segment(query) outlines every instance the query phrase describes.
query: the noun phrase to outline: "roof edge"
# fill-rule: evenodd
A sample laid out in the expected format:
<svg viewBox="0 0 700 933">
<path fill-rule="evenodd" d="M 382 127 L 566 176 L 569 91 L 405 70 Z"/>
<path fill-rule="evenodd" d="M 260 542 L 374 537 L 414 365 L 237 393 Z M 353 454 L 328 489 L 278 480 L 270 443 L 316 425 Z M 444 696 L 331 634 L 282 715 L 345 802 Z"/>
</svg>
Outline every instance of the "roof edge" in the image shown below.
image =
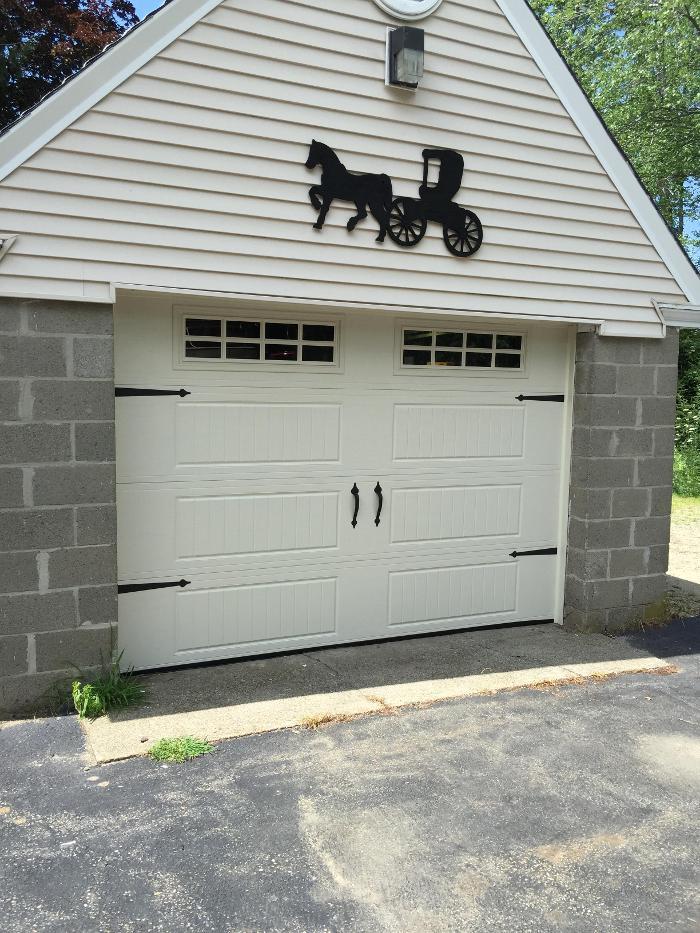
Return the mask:
<svg viewBox="0 0 700 933">
<path fill-rule="evenodd" d="M 526 0 L 496 0 L 496 2 L 556 93 L 559 99 L 582 134 L 677 283 L 691 303 L 700 303 L 700 277 L 684 248 L 663 217 L 637 173 L 606 125 L 576 77 Z"/>
<path fill-rule="evenodd" d="M 114 42 L 56 89 L 48 94 L 34 107 L 7 128 L 0 138 L 0 182 L 146 63 L 219 4 L 220 0 L 167 0 L 164 4 Z"/>
</svg>

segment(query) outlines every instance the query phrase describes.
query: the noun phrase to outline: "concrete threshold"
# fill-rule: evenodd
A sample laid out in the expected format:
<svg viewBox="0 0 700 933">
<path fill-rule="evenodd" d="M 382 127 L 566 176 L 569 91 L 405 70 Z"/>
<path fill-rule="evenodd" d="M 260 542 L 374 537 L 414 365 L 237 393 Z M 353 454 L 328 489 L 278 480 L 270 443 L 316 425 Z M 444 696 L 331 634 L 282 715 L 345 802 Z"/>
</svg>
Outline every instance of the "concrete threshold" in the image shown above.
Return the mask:
<svg viewBox="0 0 700 933">
<path fill-rule="evenodd" d="M 248 735 L 298 727 L 314 728 L 327 723 L 346 720 L 366 715 L 386 714 L 403 708 L 518 689 L 554 687 L 572 683 L 579 684 L 632 673 L 674 672 L 662 659 L 647 656 L 548 666 L 388 684 L 379 681 L 376 686 L 316 693 L 291 695 L 247 702 L 242 698 L 228 705 L 168 712 L 141 710 L 138 715 L 128 712 L 83 723 L 89 751 L 98 764 L 147 754 L 149 747 L 160 738 L 194 735 L 214 742 Z"/>
</svg>

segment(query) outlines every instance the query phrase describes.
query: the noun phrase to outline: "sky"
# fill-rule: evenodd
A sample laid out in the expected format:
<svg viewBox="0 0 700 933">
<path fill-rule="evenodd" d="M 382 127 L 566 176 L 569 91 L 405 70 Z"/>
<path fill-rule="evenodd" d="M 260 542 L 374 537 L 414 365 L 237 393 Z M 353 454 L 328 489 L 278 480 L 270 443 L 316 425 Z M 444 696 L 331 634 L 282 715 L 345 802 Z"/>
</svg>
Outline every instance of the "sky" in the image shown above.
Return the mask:
<svg viewBox="0 0 700 933">
<path fill-rule="evenodd" d="M 161 0 L 133 0 L 136 11 L 140 19 L 142 19 L 154 9 L 161 5 Z"/>
</svg>

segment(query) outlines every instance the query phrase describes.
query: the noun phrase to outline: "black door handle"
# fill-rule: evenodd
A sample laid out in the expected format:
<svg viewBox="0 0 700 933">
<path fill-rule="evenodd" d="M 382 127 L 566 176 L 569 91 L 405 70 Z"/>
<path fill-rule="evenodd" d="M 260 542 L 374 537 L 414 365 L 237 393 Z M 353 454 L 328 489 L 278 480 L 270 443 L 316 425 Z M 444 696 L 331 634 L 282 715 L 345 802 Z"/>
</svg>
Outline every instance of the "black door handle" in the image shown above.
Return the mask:
<svg viewBox="0 0 700 933">
<path fill-rule="evenodd" d="M 354 508 L 353 517 L 351 523 L 352 527 L 355 528 L 357 524 L 357 517 L 359 510 L 359 490 L 355 482 L 351 490 L 351 494 L 355 500 L 354 504 Z"/>
<path fill-rule="evenodd" d="M 374 523 L 378 527 L 380 523 L 380 518 L 382 510 L 383 504 L 383 491 L 381 486 L 379 482 L 377 482 L 374 491 L 378 499 L 378 506 Z"/>
</svg>

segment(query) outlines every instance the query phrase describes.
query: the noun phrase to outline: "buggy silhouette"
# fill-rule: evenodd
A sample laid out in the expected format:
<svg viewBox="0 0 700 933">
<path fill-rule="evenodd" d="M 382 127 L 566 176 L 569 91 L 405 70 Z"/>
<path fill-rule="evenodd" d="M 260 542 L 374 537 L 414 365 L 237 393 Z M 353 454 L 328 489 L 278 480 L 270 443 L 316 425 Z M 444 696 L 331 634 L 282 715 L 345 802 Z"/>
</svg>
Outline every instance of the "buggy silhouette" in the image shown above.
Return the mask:
<svg viewBox="0 0 700 933">
<path fill-rule="evenodd" d="M 443 227 L 443 238 L 448 251 L 459 257 L 473 255 L 481 246 L 483 235 L 481 223 L 477 215 L 451 200 L 461 188 L 464 165 L 463 157 L 455 151 L 440 149 L 426 149 L 422 152 L 424 163 L 423 183 L 419 188 L 419 198 L 397 197 L 392 201 L 388 229 L 389 237 L 399 246 L 409 248 L 418 244 L 425 234 L 428 220 L 441 223 Z M 428 168 L 431 159 L 440 161 L 438 181 L 432 186 L 428 184 Z"/>
</svg>

